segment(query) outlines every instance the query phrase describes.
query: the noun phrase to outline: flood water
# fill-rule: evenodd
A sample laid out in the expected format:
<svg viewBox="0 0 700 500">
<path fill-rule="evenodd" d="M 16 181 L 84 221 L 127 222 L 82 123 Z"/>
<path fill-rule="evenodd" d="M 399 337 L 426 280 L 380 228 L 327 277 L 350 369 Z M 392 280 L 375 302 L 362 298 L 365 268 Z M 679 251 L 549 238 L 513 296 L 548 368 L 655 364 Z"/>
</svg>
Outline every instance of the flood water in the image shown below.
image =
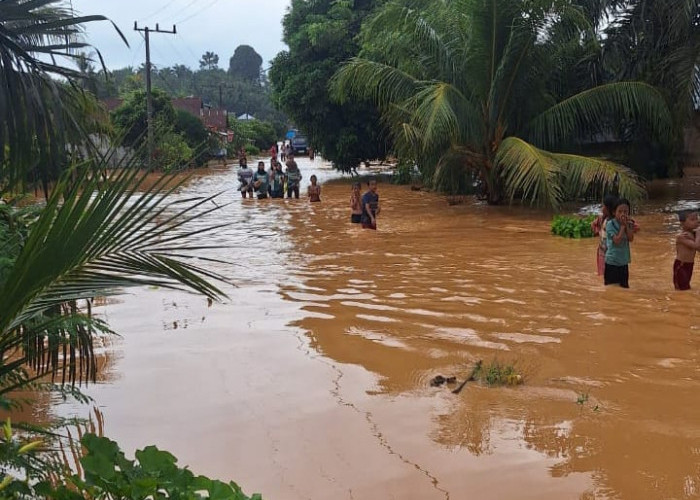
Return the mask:
<svg viewBox="0 0 700 500">
<path fill-rule="evenodd" d="M 247 493 L 261 492 L 267 500 L 328 499 L 675 499 L 700 497 L 700 326 L 697 292 L 674 293 L 671 278 L 675 224 L 672 215 L 648 209 L 636 217 L 642 229 L 632 246 L 631 290 L 605 289 L 595 274 L 595 240 L 566 240 L 549 235 L 550 214 L 473 204 L 450 207 L 440 196 L 382 183 L 379 188 L 383 209 L 376 234 L 349 225 L 349 184 L 325 182 L 334 174 L 320 162 L 299 162 L 306 180 L 315 171 L 324 184 L 321 204 L 289 200 L 250 201 L 237 198 L 234 169 L 223 169 L 194 178 L 179 196 L 229 190 L 220 198 L 228 203 L 212 221 L 229 220 L 232 224 L 207 239 L 221 248 L 214 254 L 234 264 L 214 268 L 230 276 L 238 287 L 224 286 L 230 300 L 210 306 L 201 297 L 152 289 L 137 290 L 96 309 L 121 336 L 108 343 L 100 382 L 87 390 L 104 414 L 106 435 L 119 441 L 128 454 L 151 443 L 168 450 L 197 473 L 238 482 Z M 526 379 L 520 387 L 489 388 L 469 383 L 460 395 L 428 384 L 437 374 L 465 377 L 476 360 L 515 363 Z M 87 408 L 64 403 L 53 408 L 56 414 L 87 413 Z"/>
</svg>

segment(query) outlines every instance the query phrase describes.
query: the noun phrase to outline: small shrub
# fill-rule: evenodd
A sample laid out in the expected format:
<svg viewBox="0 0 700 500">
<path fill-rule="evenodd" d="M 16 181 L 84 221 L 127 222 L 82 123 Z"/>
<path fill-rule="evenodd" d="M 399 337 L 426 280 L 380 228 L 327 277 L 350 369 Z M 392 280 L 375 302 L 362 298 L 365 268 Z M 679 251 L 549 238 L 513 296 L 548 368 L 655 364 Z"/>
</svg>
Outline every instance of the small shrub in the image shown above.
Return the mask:
<svg viewBox="0 0 700 500">
<path fill-rule="evenodd" d="M 554 217 L 551 226 L 551 230 L 552 234 L 563 237 L 579 239 L 582 238 L 592 238 L 594 235 L 590 224 L 595 220 L 596 215 L 591 215 L 584 218 L 581 217 L 558 215 Z"/>
<path fill-rule="evenodd" d="M 260 149 L 256 146 L 250 144 L 246 144 L 248 145 L 245 145 L 245 149 L 247 156 L 252 157 L 259 156 L 260 154 Z"/>
</svg>

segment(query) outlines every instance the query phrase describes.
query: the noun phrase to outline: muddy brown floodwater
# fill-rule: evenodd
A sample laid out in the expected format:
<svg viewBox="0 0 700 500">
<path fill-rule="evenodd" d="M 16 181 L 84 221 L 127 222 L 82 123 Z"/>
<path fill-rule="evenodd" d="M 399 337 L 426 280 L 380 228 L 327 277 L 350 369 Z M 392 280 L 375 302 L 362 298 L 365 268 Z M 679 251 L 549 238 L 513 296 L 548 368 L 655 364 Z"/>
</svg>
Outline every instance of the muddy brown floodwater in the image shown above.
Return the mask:
<svg viewBox="0 0 700 500">
<path fill-rule="evenodd" d="M 215 268 L 231 276 L 239 287 L 226 289 L 231 300 L 210 307 L 199 297 L 144 288 L 97 309 L 122 336 L 105 347 L 105 366 L 100 383 L 87 389 L 104 413 L 106 435 L 119 441 L 128 453 L 151 443 L 168 450 L 198 473 L 236 481 L 248 492 L 260 492 L 269 500 L 323 499 L 676 499 L 700 497 L 700 322 L 697 292 L 675 293 L 671 281 L 673 216 L 649 209 L 637 217 L 642 229 L 632 248 L 631 290 L 604 289 L 595 273 L 595 240 L 571 241 L 549 235 L 549 214 L 472 204 L 450 207 L 436 195 L 381 183 L 383 209 L 376 234 L 348 224 L 349 185 L 327 182 L 332 175 L 325 165 L 304 161 L 300 166 L 306 178 L 315 171 L 323 184 L 322 203 L 311 206 L 305 201 L 242 201 L 229 190 L 222 199 L 232 202 L 216 215 L 232 224 L 209 239 L 234 266 Z M 470 383 L 459 396 L 428 384 L 436 374 L 465 376 L 477 359 L 514 362 L 525 375 L 525 385 L 513 388 L 488 388 Z M 233 170 L 224 169 L 195 178 L 178 196 L 210 193 L 235 186 Z M 88 412 L 84 407 L 57 403 L 53 412 L 63 415 Z"/>
</svg>

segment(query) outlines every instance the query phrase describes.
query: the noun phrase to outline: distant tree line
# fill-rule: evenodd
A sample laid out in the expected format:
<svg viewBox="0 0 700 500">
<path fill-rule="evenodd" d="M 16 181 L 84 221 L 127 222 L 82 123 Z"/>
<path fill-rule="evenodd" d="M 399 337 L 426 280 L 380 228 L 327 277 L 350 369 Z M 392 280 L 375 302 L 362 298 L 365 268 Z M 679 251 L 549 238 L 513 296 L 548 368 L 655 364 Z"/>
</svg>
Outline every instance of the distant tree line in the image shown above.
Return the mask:
<svg viewBox="0 0 700 500">
<path fill-rule="evenodd" d="M 286 116 L 275 108 L 271 100 L 271 90 L 262 67 L 263 59 L 251 46 L 241 45 L 235 51 L 229 61 L 228 71 L 219 67 L 219 56 L 212 52 L 205 52 L 199 62 L 199 68 L 194 70 L 183 64 L 162 67 L 154 64 L 152 68 L 152 84 L 154 88 L 160 89 L 173 97 L 197 96 L 202 97 L 205 103 L 222 107 L 237 116 L 247 113 L 257 118 L 271 122 L 278 128 L 286 124 Z M 96 68 L 93 57 L 84 54 L 78 61 L 78 69 L 84 77 L 84 86 L 100 99 L 108 98 L 125 97 L 133 91 L 145 89 L 146 69 L 144 64 L 136 68 L 128 67 L 105 72 Z"/>
</svg>

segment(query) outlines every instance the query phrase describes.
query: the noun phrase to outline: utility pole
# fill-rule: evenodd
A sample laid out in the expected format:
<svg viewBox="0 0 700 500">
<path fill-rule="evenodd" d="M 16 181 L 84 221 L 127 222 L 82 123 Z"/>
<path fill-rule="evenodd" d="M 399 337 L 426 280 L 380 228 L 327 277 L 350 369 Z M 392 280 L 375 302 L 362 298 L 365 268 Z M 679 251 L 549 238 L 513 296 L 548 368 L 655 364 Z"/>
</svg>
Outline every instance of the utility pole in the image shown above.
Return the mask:
<svg viewBox="0 0 700 500">
<path fill-rule="evenodd" d="M 161 30 L 157 23 L 155 30 L 148 27 L 139 28 L 136 20 L 133 25 L 135 31 L 144 33 L 146 54 L 146 84 L 147 106 L 147 130 L 148 152 L 148 168 L 151 169 L 152 165 L 152 160 L 154 155 L 153 118 L 153 104 L 152 97 L 151 74 L 150 41 L 150 33 L 170 34 L 174 35 L 177 33 L 175 24 L 172 30 Z"/>
</svg>

